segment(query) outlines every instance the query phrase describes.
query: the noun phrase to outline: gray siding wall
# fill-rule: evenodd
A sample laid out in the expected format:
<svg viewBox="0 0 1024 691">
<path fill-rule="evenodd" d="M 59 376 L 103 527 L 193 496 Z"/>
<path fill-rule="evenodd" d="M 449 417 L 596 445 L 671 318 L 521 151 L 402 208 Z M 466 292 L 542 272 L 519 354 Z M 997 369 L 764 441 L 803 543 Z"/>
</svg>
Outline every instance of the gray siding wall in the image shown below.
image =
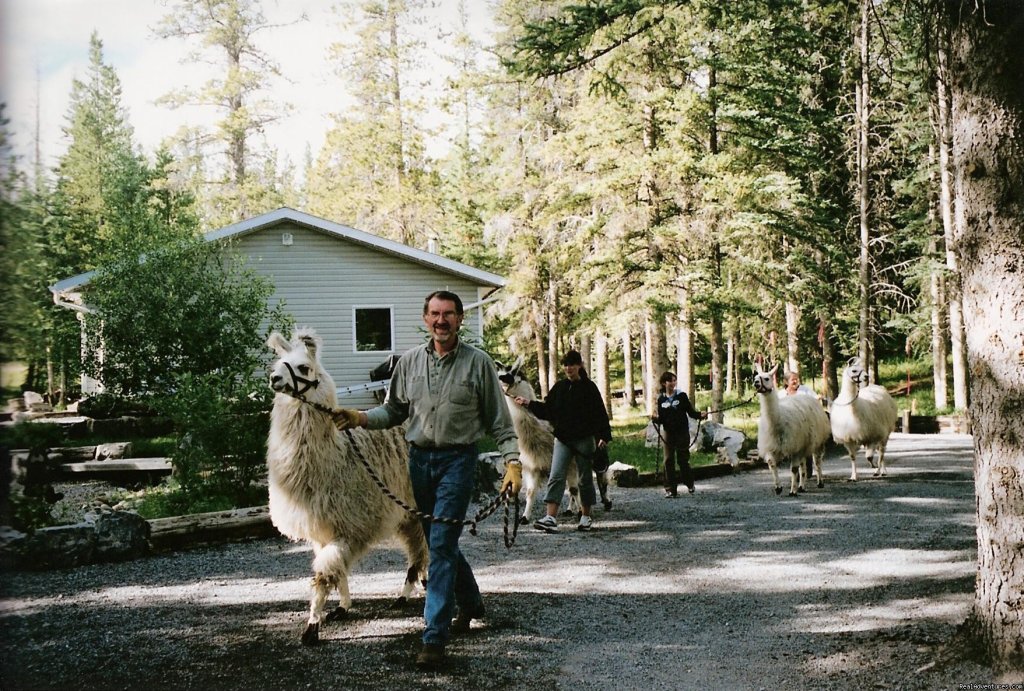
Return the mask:
<svg viewBox="0 0 1024 691">
<path fill-rule="evenodd" d="M 425 342 L 426 334 L 422 320 L 423 298 L 434 290 L 444 289 L 456 292 L 466 304 L 473 303 L 491 290 L 472 281 L 354 243 L 330 234 L 283 222 L 232 240 L 231 247 L 248 258 L 252 269 L 271 280 L 276 290 L 273 300 L 284 301 L 285 310 L 295 318 L 295 325 L 314 328 L 323 340 L 322 362 L 339 388 L 369 382 L 369 371 L 383 362 L 391 352 L 355 352 L 353 325 L 355 307 L 388 307 L 392 309 L 394 328 L 394 352 L 400 354 L 417 344 Z M 377 404 L 371 392 L 364 392 L 346 397 L 338 402 L 348 407 L 367 407 Z M 482 329 L 479 310 L 469 310 L 462 330 L 478 337 Z M 285 246 L 281 238 L 286 232 L 292 235 L 292 245 Z"/>
</svg>

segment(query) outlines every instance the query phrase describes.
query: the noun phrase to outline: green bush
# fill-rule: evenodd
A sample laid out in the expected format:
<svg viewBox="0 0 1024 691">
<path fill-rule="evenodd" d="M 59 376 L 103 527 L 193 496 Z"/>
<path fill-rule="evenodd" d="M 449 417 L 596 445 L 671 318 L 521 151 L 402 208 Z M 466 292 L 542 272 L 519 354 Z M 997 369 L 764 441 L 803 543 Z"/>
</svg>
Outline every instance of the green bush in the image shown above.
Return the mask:
<svg viewBox="0 0 1024 691">
<path fill-rule="evenodd" d="M 40 423 L 24 421 L 17 423 L 10 427 L 0 430 L 0 446 L 12 449 L 28 449 L 34 451 L 43 451 L 62 444 L 65 438 L 64 430 L 58 425 L 49 423 Z"/>
<path fill-rule="evenodd" d="M 155 407 L 174 422 L 176 436 L 176 446 L 171 455 L 174 477 L 184 494 L 198 497 L 221 496 L 243 504 L 251 495 L 251 487 L 265 475 L 266 440 L 269 429 L 269 412 L 271 405 L 271 391 L 262 380 L 252 376 L 239 380 L 234 377 L 218 374 L 193 375 L 185 374 L 178 378 L 175 394 L 154 400 Z"/>
</svg>

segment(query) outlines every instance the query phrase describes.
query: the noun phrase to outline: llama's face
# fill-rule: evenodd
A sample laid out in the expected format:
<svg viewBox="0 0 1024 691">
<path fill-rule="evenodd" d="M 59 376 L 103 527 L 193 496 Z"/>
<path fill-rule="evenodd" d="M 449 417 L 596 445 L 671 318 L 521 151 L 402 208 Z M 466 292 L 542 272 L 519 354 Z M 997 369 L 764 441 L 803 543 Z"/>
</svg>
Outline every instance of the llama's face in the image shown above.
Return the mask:
<svg viewBox="0 0 1024 691">
<path fill-rule="evenodd" d="M 774 380 L 774 376 L 777 370 L 778 365 L 767 371 L 762 370 L 760 366 L 755 363 L 753 374 L 753 378 L 752 382 L 755 390 L 758 394 L 767 394 L 772 392 L 775 387 Z"/>
<path fill-rule="evenodd" d="M 310 388 L 316 388 L 319 384 L 317 354 L 319 343 L 316 337 L 304 332 L 297 332 L 292 341 L 287 341 L 278 333 L 273 334 L 267 343 L 279 356 L 272 366 L 270 376 L 270 385 L 274 391 L 292 394 L 302 394 Z"/>
<path fill-rule="evenodd" d="M 533 400 L 534 396 L 532 386 L 522 376 L 522 369 L 518 366 L 509 367 L 500 363 L 496 363 L 499 379 L 505 392 L 510 396 L 520 396 L 529 400 Z"/>
<path fill-rule="evenodd" d="M 858 357 L 849 358 L 844 374 L 856 387 L 864 386 L 868 384 L 868 374 L 863 365 L 862 360 Z"/>
</svg>

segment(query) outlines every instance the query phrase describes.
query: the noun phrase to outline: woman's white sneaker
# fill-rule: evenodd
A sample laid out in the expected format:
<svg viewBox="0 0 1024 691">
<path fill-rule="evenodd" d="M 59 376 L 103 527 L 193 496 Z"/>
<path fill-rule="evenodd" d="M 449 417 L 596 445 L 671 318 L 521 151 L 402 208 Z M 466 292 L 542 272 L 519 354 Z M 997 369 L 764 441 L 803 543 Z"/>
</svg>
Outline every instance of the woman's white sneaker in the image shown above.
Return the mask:
<svg viewBox="0 0 1024 691">
<path fill-rule="evenodd" d="M 590 531 L 593 523 L 591 518 L 585 515 L 581 515 L 577 528 L 578 531 Z"/>
<path fill-rule="evenodd" d="M 533 523 L 534 528 L 540 530 L 550 533 L 556 533 L 559 531 L 559 527 L 555 518 L 549 515 L 546 515 Z"/>
</svg>

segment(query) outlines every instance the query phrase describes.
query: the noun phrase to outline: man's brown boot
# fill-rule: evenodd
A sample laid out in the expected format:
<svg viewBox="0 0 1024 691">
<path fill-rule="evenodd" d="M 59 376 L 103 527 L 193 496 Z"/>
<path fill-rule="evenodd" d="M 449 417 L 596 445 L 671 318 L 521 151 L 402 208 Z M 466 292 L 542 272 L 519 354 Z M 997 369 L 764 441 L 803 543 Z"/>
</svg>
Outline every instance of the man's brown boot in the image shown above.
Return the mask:
<svg viewBox="0 0 1024 691">
<path fill-rule="evenodd" d="M 444 660 L 444 645 L 435 643 L 424 643 L 422 648 L 416 659 L 416 663 L 417 667 L 428 669 L 438 667 Z"/>
</svg>

